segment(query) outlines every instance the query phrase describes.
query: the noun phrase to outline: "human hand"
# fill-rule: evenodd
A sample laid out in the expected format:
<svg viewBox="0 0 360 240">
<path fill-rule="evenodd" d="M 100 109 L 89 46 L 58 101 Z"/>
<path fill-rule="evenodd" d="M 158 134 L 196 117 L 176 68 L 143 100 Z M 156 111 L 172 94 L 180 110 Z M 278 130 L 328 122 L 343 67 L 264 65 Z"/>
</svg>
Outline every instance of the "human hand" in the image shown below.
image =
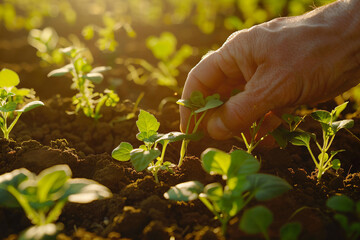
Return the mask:
<svg viewBox="0 0 360 240">
<path fill-rule="evenodd" d="M 359 5 L 360 0 L 339 1 L 301 16 L 296 17 L 280 18 L 232 34 L 221 48 L 205 57 L 190 72 L 185 84 L 182 98 L 187 99 L 193 91 L 201 91 L 205 96 L 217 93 L 228 99 L 224 105 L 210 113 L 203 124 L 210 136 L 216 139 L 225 139 L 243 132 L 250 127 L 253 122 L 265 116 L 260 134 L 271 131 L 281 123 L 280 115 L 301 104 L 318 103 L 332 98 L 359 83 L 360 75 L 360 34 L 359 13 L 355 13 L 355 18 L 350 16 L 353 11 L 354 5 Z M 180 107 L 181 129 L 185 128 L 189 113 L 185 108 Z M 243 91 L 234 96 L 230 94 L 235 88 Z"/>
</svg>

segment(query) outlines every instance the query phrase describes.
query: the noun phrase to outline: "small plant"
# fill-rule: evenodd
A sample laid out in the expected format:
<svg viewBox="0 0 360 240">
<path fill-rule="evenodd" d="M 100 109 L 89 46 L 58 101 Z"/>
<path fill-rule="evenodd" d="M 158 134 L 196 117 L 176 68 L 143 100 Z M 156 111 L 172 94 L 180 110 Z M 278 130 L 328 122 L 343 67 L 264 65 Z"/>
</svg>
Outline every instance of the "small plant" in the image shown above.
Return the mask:
<svg viewBox="0 0 360 240">
<path fill-rule="evenodd" d="M 298 128 L 299 123 L 304 119 L 287 114 L 283 118 L 290 125 L 290 130 L 282 129 L 276 131 L 273 135 L 281 147 L 285 147 L 287 142 L 288 141 L 297 146 L 305 146 L 308 150 L 317 170 L 318 170 L 317 178 L 320 182 L 321 177 L 328 169 L 332 168 L 336 170 L 339 169 L 341 164 L 339 159 L 334 159 L 335 155 L 344 150 L 331 151 L 329 154 L 329 150 L 337 132 L 342 129 L 352 128 L 355 122 L 351 119 L 336 121 L 341 112 L 346 108 L 347 102 L 345 102 L 334 109 L 330 112 L 323 110 L 319 110 L 315 111 L 310 114 L 312 118 L 320 123 L 322 130 L 322 144 L 317 140 L 315 134 L 303 131 Z M 311 139 L 314 140 L 320 152 L 320 153 L 316 158 L 310 146 Z"/>
<path fill-rule="evenodd" d="M 5 68 L 0 71 L 0 127 L 3 133 L 5 139 L 9 139 L 9 135 L 11 131 L 15 125 L 22 114 L 35 108 L 44 105 L 42 101 L 33 101 L 29 102 L 21 108 L 17 109 L 18 104 L 23 103 L 25 96 L 31 96 L 31 90 L 27 89 L 17 89 L 16 87 L 20 82 L 19 76 L 13 71 Z M 8 121 L 12 117 L 14 118 L 9 126 Z"/>
<path fill-rule="evenodd" d="M 150 36 L 146 41 L 146 45 L 152 52 L 155 58 L 159 60 L 157 66 L 152 65 L 144 59 L 126 59 L 124 63 L 127 67 L 129 71 L 128 79 L 132 80 L 137 84 L 143 85 L 150 79 L 154 80 L 157 85 L 168 87 L 176 93 L 181 93 L 181 89 L 178 85 L 177 77 L 179 73 L 178 67 L 189 57 L 192 55 L 193 51 L 192 47 L 188 45 L 183 45 L 178 51 L 176 48 L 177 41 L 175 36 L 169 32 L 163 32 L 160 37 Z"/>
<path fill-rule="evenodd" d="M 191 95 L 189 99 L 181 99 L 177 101 L 178 104 L 183 106 L 189 108 L 191 112 L 188 121 L 187 126 L 185 130 L 185 134 L 194 134 L 197 132 L 201 122 L 205 116 L 208 110 L 218 107 L 224 103 L 220 100 L 220 96 L 217 94 L 204 98 L 202 93 L 198 91 L 194 91 Z M 180 157 L 179 161 L 178 166 L 181 166 L 186 153 L 187 147 L 190 141 L 189 139 L 183 139 L 180 153 Z M 194 126 L 192 130 L 189 129 L 192 122 Z"/>
<path fill-rule="evenodd" d="M 64 61 L 63 55 L 57 47 L 59 41 L 59 37 L 56 31 L 52 27 L 47 27 L 42 30 L 38 29 L 34 29 L 30 30 L 28 37 L 28 43 L 32 46 L 37 49 L 37 56 L 43 60 L 40 64 L 45 66 L 53 64 L 62 65 Z"/>
<path fill-rule="evenodd" d="M 0 176 L 0 206 L 11 208 L 16 208 L 21 207 L 34 226 L 27 229 L 20 235 L 19 239 L 47 239 L 56 235 L 61 226 L 54 223 L 59 217 L 66 202 L 87 203 L 99 199 L 111 197 L 111 193 L 109 189 L 92 180 L 81 178 L 71 179 L 72 174 L 70 168 L 66 165 L 57 165 L 44 170 L 37 176 L 24 168 L 18 169 Z"/>
<path fill-rule="evenodd" d="M 356 202 L 350 198 L 344 195 L 339 196 L 333 196 L 328 199 L 326 203 L 327 207 L 337 212 L 334 216 L 334 219 L 338 222 L 345 232 L 347 239 L 352 240 L 359 239 L 360 235 L 360 201 Z"/>
<path fill-rule="evenodd" d="M 100 27 L 95 25 L 88 25 L 83 28 L 82 34 L 87 41 L 93 38 L 96 32 L 100 38 L 96 42 L 99 49 L 103 51 L 107 50 L 108 51 L 114 52 L 118 44 L 115 38 L 115 32 L 122 28 L 124 28 L 127 33 L 129 37 L 135 37 L 136 35 L 130 24 L 125 22 L 124 20 L 118 22 L 111 16 L 112 15 L 108 13 L 103 15 L 103 21 L 104 27 Z"/>
<path fill-rule="evenodd" d="M 160 126 L 160 124 L 155 117 L 155 116 L 141 109 L 136 124 L 139 132 L 136 136 L 138 140 L 142 141 L 144 144 L 134 149 L 130 143 L 122 142 L 118 147 L 113 150 L 112 155 L 113 158 L 120 161 L 126 161 L 130 160 L 136 171 L 142 171 L 146 169 L 153 174 L 156 182 L 158 183 L 158 171 L 161 170 L 172 171 L 171 168 L 175 165 L 170 162 L 164 160 L 167 145 L 172 142 L 179 141 L 186 138 L 195 140 L 199 138 L 198 134 L 189 135 L 179 132 L 172 132 L 165 134 L 160 134 L 157 132 Z M 162 152 L 157 147 L 159 142 L 162 146 Z"/>
<path fill-rule="evenodd" d="M 261 201 L 270 199 L 280 195 L 292 187 L 287 182 L 280 178 L 272 175 L 257 173 L 260 167 L 259 161 L 250 154 L 242 150 L 236 150 L 229 154 L 219 150 L 209 148 L 203 152 L 201 156 L 203 167 L 205 171 L 212 175 L 221 175 L 226 182 L 225 186 L 217 182 L 209 184 L 205 186 L 201 183 L 197 181 L 190 181 L 182 183 L 170 188 L 168 192 L 164 194 L 165 198 L 178 201 L 190 201 L 199 198 L 203 203 L 215 216 L 221 223 L 222 232 L 225 236 L 228 221 L 243 209 L 253 198 Z"/>
<path fill-rule="evenodd" d="M 267 208 L 263 206 L 259 205 L 246 210 L 245 210 L 241 218 L 240 225 L 239 223 L 239 228 L 243 231 L 248 234 L 256 234 L 261 233 L 264 237 L 267 240 L 271 239 L 270 238 L 268 234 L 268 228 L 272 222 L 273 220 L 273 215 L 271 211 Z"/>
<path fill-rule="evenodd" d="M 103 79 L 102 72 L 109 70 L 111 68 L 103 66 L 93 68 L 81 54 L 82 50 L 72 47 L 68 47 L 60 50 L 70 59 L 70 64 L 58 69 L 51 71 L 48 75 L 48 77 L 56 76 L 54 77 L 62 76 L 68 73 L 71 73 L 73 82 L 71 88 L 79 91 L 73 98 L 73 103 L 75 106 L 75 114 L 81 109 L 86 116 L 97 120 L 102 117 L 100 111 L 104 104 L 110 107 L 114 107 L 119 101 L 119 97 L 113 90 L 105 89 L 103 93 L 94 92 L 94 84 L 99 84 Z"/>
</svg>

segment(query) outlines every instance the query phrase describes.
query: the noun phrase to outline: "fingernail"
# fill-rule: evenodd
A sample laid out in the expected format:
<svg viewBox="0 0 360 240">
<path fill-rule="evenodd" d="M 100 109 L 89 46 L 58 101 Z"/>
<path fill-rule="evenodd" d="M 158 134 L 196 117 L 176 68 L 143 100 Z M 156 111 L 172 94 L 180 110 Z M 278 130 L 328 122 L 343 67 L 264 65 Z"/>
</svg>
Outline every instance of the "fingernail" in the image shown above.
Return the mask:
<svg viewBox="0 0 360 240">
<path fill-rule="evenodd" d="M 210 119 L 208 123 L 207 130 L 211 137 L 215 139 L 219 139 L 220 140 L 229 138 L 232 136 L 232 132 L 226 127 L 220 117 L 214 117 Z"/>
</svg>

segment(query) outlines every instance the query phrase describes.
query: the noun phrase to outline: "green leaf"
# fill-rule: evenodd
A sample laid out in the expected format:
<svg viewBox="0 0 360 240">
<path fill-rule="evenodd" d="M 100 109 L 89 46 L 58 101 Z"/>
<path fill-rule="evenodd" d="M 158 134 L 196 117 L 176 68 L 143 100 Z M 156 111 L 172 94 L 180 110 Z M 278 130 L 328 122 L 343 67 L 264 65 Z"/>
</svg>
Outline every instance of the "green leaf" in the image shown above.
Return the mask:
<svg viewBox="0 0 360 240">
<path fill-rule="evenodd" d="M 287 145 L 290 133 L 289 130 L 285 129 L 284 127 L 280 126 L 270 133 L 273 138 L 274 138 L 276 142 L 280 147 L 281 148 L 285 148 Z"/>
<path fill-rule="evenodd" d="M 26 169 L 24 168 L 20 168 L 22 169 L 17 169 L 7 173 L 0 175 L 0 206 L 8 207 L 11 208 L 16 207 L 20 207 L 20 205 L 14 196 L 9 192 L 8 191 L 8 186 L 13 186 L 16 190 L 20 184 L 28 179 L 33 177 L 33 174 Z"/>
<path fill-rule="evenodd" d="M 211 183 L 205 186 L 204 190 L 203 191 L 206 196 L 206 198 L 210 199 L 212 201 L 220 201 L 223 196 L 223 187 L 220 183 L 214 182 L 216 183 Z"/>
<path fill-rule="evenodd" d="M 49 73 L 48 73 L 47 77 L 57 77 L 62 76 L 72 71 L 71 70 L 71 69 L 67 67 L 65 67 L 58 69 L 54 70 Z"/>
<path fill-rule="evenodd" d="M 53 223 L 48 223 L 50 224 L 42 225 L 38 225 L 32 226 L 22 232 L 19 237 L 19 240 L 55 240 L 56 238 L 57 233 L 62 229 L 62 225 L 57 225 Z"/>
<path fill-rule="evenodd" d="M 245 211 L 241 218 L 239 226 L 241 230 L 248 234 L 267 233 L 267 230 L 273 220 L 273 215 L 271 211 L 265 207 L 263 206 L 256 206 L 252 208 L 245 210 Z"/>
<path fill-rule="evenodd" d="M 291 132 L 289 135 L 289 140 L 293 145 L 300 146 L 304 146 L 308 147 L 309 146 L 311 137 L 310 133 L 304 132 Z"/>
<path fill-rule="evenodd" d="M 332 110 L 331 115 L 333 116 L 333 120 L 336 120 L 344 109 L 345 109 L 348 103 L 348 102 L 349 101 L 345 102 L 338 106 L 333 109 L 335 110 Z"/>
<path fill-rule="evenodd" d="M 192 109 L 191 101 L 187 99 L 180 99 L 175 102 L 179 105 L 184 106 L 188 108 Z"/>
<path fill-rule="evenodd" d="M 99 66 L 101 67 L 96 67 L 91 70 L 91 73 L 100 73 L 111 70 L 112 68 L 108 66 Z"/>
<path fill-rule="evenodd" d="M 342 196 L 333 196 L 328 199 L 326 203 L 326 206 L 336 211 L 342 212 L 349 213 L 353 212 L 355 209 L 355 204 L 353 200 L 348 197 L 344 195 L 340 195 Z"/>
<path fill-rule="evenodd" d="M 87 79 L 96 84 L 97 84 L 101 83 L 103 79 L 103 75 L 101 73 L 95 72 L 91 72 L 82 76 Z"/>
<path fill-rule="evenodd" d="M 156 140 L 156 142 L 164 141 L 165 140 L 169 140 L 169 142 L 172 142 L 181 141 L 185 139 L 188 140 L 196 141 L 202 138 L 204 133 L 198 132 L 191 134 L 187 134 L 180 132 L 171 132 L 169 133 L 165 134 Z"/>
<path fill-rule="evenodd" d="M 333 218 L 338 222 L 345 231 L 345 232 L 349 230 L 349 222 L 346 216 L 342 214 L 335 214 Z"/>
<path fill-rule="evenodd" d="M 155 116 L 148 112 L 143 110 L 140 110 L 140 112 L 138 116 L 138 121 L 137 119 L 136 124 L 140 133 L 144 132 L 145 133 L 151 133 L 147 135 L 149 137 L 151 136 L 153 132 L 157 132 L 160 126 L 160 124 L 155 117 Z"/>
<path fill-rule="evenodd" d="M 181 183 L 176 185 L 176 186 L 171 187 L 168 192 L 164 193 L 164 197 L 167 199 L 179 201 L 191 201 L 197 199 L 199 195 L 203 190 L 204 188 L 203 184 L 197 181 L 189 181 L 187 182 Z"/>
<path fill-rule="evenodd" d="M 310 114 L 310 115 L 313 119 L 322 123 L 329 124 L 331 122 L 332 118 L 331 114 L 330 113 L 330 112 L 323 110 L 317 110 L 319 111 L 315 111 Z"/>
<path fill-rule="evenodd" d="M 121 144 L 112 151 L 112 157 L 117 160 L 122 161 L 126 161 L 130 160 L 130 153 L 133 149 L 132 145 L 131 144 L 126 142 L 122 142 Z"/>
<path fill-rule="evenodd" d="M 333 122 L 332 124 L 332 128 L 335 129 L 335 132 L 339 131 L 339 130 L 344 128 L 348 129 L 353 127 L 354 125 L 354 120 L 352 119 L 346 119 L 348 120 L 344 120 Z"/>
<path fill-rule="evenodd" d="M 155 57 L 161 60 L 167 60 L 176 50 L 176 46 L 177 42 L 176 38 L 172 33 L 168 32 L 163 32 L 160 36 L 159 38 L 152 36 L 148 37 L 146 40 L 146 45 L 152 52 Z"/>
<path fill-rule="evenodd" d="M 154 143 L 160 138 L 164 135 L 163 134 L 159 134 L 155 131 L 152 131 L 148 132 L 141 132 L 136 135 L 136 137 L 137 139 L 146 143 Z"/>
<path fill-rule="evenodd" d="M 27 112 L 31 110 L 40 106 L 44 106 L 44 103 L 40 101 L 33 101 L 28 103 L 20 109 L 18 110 L 15 111 L 17 112 Z"/>
<path fill-rule="evenodd" d="M 255 157 L 248 153 L 242 150 L 235 150 L 230 154 L 231 156 L 231 163 L 229 169 L 228 167 L 227 176 L 229 178 L 234 177 L 240 175 L 246 175 L 258 172 L 260 168 L 260 164 L 258 160 Z"/>
<path fill-rule="evenodd" d="M 37 193 L 38 201 L 43 202 L 50 199 L 53 200 L 58 200 L 50 196 L 50 195 L 55 193 L 59 191 L 61 189 L 63 189 L 65 184 L 71 176 L 72 174 L 70 168 L 66 165 L 57 165 L 52 167 L 51 167 L 44 170 L 37 176 L 38 181 L 37 186 Z"/>
<path fill-rule="evenodd" d="M 190 100 L 192 107 L 193 108 L 197 109 L 205 106 L 206 103 L 202 93 L 199 91 L 195 91 L 191 93 Z"/>
<path fill-rule="evenodd" d="M 202 163 L 203 167 L 209 174 L 213 175 L 217 174 L 225 176 L 228 172 L 231 164 L 231 156 L 223 151 L 212 148 L 207 148 L 201 155 Z"/>
<path fill-rule="evenodd" d="M 11 112 L 15 111 L 17 106 L 16 102 L 7 102 L 4 106 L 0 107 L 0 112 Z"/>
<path fill-rule="evenodd" d="M 131 158 L 131 162 L 134 167 L 136 171 L 142 171 L 147 168 L 149 164 L 159 156 L 160 156 L 161 152 L 157 149 L 146 150 L 140 149 L 133 149 L 130 154 Z"/>
<path fill-rule="evenodd" d="M 219 99 L 212 99 L 208 101 L 207 101 L 204 107 L 200 108 L 195 111 L 195 113 L 199 113 L 207 111 L 207 110 L 215 108 L 220 106 L 224 103 Z"/>
<path fill-rule="evenodd" d="M 340 169 L 341 165 L 341 163 L 339 159 L 335 159 L 331 161 L 331 167 L 336 170 Z"/>
<path fill-rule="evenodd" d="M 288 223 L 282 226 L 280 230 L 280 240 L 297 240 L 302 230 L 302 227 L 300 223 L 296 222 L 290 222 L 292 223 Z"/>
<path fill-rule="evenodd" d="M 3 88 L 10 88 L 16 86 L 20 83 L 20 81 L 19 77 L 17 73 L 9 69 L 3 68 L 0 72 L 0 87 Z"/>
<path fill-rule="evenodd" d="M 292 188 L 286 181 L 279 177 L 272 175 L 267 174 L 263 174 L 257 173 L 259 174 L 253 174 L 248 176 L 248 180 L 250 184 L 250 186 L 249 191 L 252 192 L 257 200 L 268 200 L 278 196 L 291 189 Z"/>
</svg>

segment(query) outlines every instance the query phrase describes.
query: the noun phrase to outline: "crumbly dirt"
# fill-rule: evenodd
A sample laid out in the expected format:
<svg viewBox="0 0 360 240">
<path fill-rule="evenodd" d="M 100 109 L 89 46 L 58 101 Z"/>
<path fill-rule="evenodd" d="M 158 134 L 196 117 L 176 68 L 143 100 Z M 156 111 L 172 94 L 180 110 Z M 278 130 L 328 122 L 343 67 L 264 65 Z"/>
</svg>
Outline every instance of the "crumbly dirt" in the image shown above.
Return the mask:
<svg viewBox="0 0 360 240">
<path fill-rule="evenodd" d="M 145 172 L 136 172 L 128 162 L 119 162 L 111 158 L 111 152 L 122 140 L 136 145 L 140 143 L 134 138 L 137 131 L 134 119 L 123 121 L 115 120 L 131 112 L 132 103 L 125 101 L 111 111 L 104 111 L 104 115 L 98 123 L 81 115 L 68 115 L 65 111 L 71 107 L 70 99 L 55 96 L 45 102 L 45 106 L 23 115 L 11 134 L 11 140 L 0 139 L 1 156 L 0 175 L 23 166 L 36 174 L 44 169 L 57 164 L 68 164 L 72 170 L 73 176 L 93 179 L 106 186 L 114 193 L 112 198 L 85 204 L 67 203 L 59 219 L 64 226 L 63 232 L 59 235 L 58 239 L 139 239 L 143 240 L 158 239 L 176 239 L 193 240 L 224 239 L 220 233 L 220 226 L 206 207 L 198 200 L 188 203 L 165 200 L 163 195 L 172 185 L 191 180 L 198 180 L 205 184 L 222 180 L 215 176 L 210 176 L 203 170 L 199 159 L 200 153 L 208 147 L 216 147 L 226 151 L 243 146 L 237 141 L 214 141 L 207 138 L 191 144 L 188 156 L 180 168 L 175 168 L 173 174 L 161 172 L 159 176 L 160 183 L 156 184 L 152 176 Z M 268 231 L 272 239 L 277 239 L 282 225 L 290 221 L 301 222 L 303 229 L 300 239 L 343 239 L 344 235 L 332 218 L 333 213 L 326 208 L 325 202 L 328 197 L 337 194 L 345 194 L 356 200 L 360 200 L 359 147 L 360 143 L 346 132 L 341 132 L 333 146 L 347 150 L 338 154 L 343 163 L 343 168 L 338 171 L 328 171 L 323 177 L 321 182 L 317 182 L 313 164 L 307 152 L 301 147 L 289 146 L 285 149 L 276 148 L 255 153 L 262 162 L 261 172 L 273 174 L 283 178 L 293 186 L 292 190 L 275 199 L 265 202 L 251 202 L 249 207 L 259 204 L 267 206 L 274 214 L 274 221 Z M 22 210 L 0 208 L 0 239 L 15 239 L 17 234 L 30 225 Z M 178 123 L 177 105 L 167 104 L 163 112 L 152 111 L 162 124 L 160 132 L 174 131 Z M 226 239 L 260 239 L 261 235 L 251 236 L 247 235 L 238 229 L 240 214 L 229 222 Z M 166 160 L 177 163 L 179 145 L 174 144 L 168 147 Z M 357 119 L 353 133 L 359 135 L 359 120 Z M 318 131 L 317 127 L 309 122 L 307 127 Z"/>
</svg>

